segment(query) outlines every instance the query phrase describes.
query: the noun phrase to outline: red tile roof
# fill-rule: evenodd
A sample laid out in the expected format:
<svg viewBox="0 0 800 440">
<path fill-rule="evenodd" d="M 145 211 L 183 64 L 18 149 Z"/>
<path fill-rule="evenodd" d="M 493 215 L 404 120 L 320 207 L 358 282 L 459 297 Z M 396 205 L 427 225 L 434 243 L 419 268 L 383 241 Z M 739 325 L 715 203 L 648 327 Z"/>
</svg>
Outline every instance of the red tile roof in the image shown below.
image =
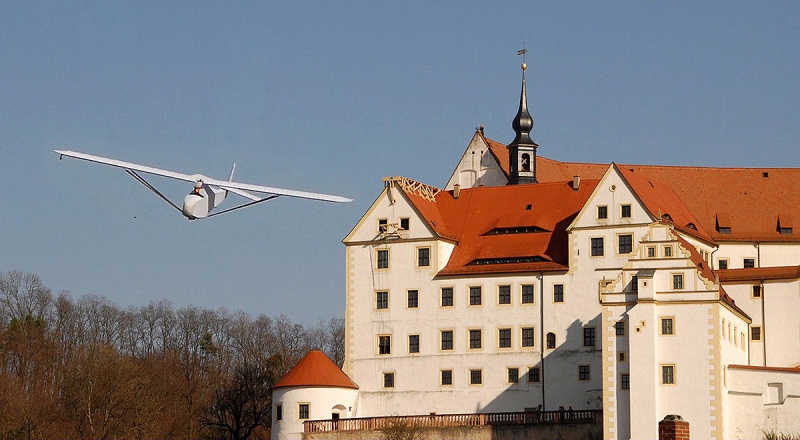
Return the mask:
<svg viewBox="0 0 800 440">
<path fill-rule="evenodd" d="M 588 199 L 599 181 L 583 179 L 578 190 L 573 190 L 570 182 L 559 182 L 498 187 L 483 187 L 462 189 L 459 198 L 455 199 L 452 191 L 439 192 L 432 201 L 406 190 L 406 195 L 437 233 L 458 242 L 446 266 L 440 271 L 438 275 L 552 271 L 562 271 L 568 268 L 567 228 Z"/>
<path fill-rule="evenodd" d="M 740 369 L 747 370 L 764 371 L 779 372 L 796 373 L 800 373 L 800 368 L 796 367 L 768 367 L 762 366 L 740 365 L 732 364 L 727 367 L 730 369 Z"/>
<path fill-rule="evenodd" d="M 322 352 L 317 350 L 313 350 L 302 359 L 278 381 L 273 388 L 290 387 L 330 387 L 349 388 L 358 389 L 357 385 Z"/>
<path fill-rule="evenodd" d="M 753 268 L 731 269 L 724 269 L 715 271 L 719 276 L 720 283 L 749 282 L 771 280 L 787 280 L 800 278 L 800 266 L 781 266 L 777 267 Z"/>
<path fill-rule="evenodd" d="M 792 234 L 782 234 L 777 230 L 780 216 L 782 225 L 800 217 L 800 168 L 727 168 L 638 165 L 617 165 L 622 169 L 668 186 L 699 222 L 696 227 L 704 229 L 714 241 L 800 241 L 800 231 L 795 230 Z M 542 182 L 565 181 L 578 174 L 583 179 L 599 179 L 609 166 L 604 164 L 561 162 L 539 156 L 537 160 L 537 181 Z M 725 216 L 730 223 L 730 234 L 717 231 L 717 215 Z M 491 141 L 493 155 L 499 158 L 508 157 L 507 149 L 504 145 Z M 508 159 L 498 161 L 507 173 Z"/>
</svg>

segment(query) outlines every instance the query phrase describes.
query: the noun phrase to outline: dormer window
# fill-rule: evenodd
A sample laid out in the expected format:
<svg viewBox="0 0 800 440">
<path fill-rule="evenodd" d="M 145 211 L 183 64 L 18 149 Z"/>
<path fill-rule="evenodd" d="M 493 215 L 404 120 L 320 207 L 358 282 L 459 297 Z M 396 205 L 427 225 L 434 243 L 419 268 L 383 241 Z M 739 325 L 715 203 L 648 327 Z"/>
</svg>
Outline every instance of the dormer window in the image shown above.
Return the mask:
<svg viewBox="0 0 800 440">
<path fill-rule="evenodd" d="M 721 212 L 716 214 L 716 228 L 718 233 L 723 234 L 731 234 L 731 223 L 729 214 L 726 212 Z"/>
<path fill-rule="evenodd" d="M 780 234 L 785 235 L 789 235 L 793 234 L 793 227 L 792 216 L 785 213 L 781 213 L 778 217 L 777 229 Z"/>
</svg>

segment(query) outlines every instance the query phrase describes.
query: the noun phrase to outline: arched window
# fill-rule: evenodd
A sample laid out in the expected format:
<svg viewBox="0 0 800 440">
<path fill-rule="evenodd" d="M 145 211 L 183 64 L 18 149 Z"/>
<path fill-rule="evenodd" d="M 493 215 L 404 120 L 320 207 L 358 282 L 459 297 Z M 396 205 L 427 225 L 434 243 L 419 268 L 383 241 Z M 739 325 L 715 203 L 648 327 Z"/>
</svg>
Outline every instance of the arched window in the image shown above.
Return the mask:
<svg viewBox="0 0 800 440">
<path fill-rule="evenodd" d="M 532 171 L 531 170 L 531 162 L 530 155 L 527 153 L 523 153 L 520 157 L 520 170 L 526 172 Z"/>
<path fill-rule="evenodd" d="M 556 337 L 554 333 L 551 332 L 546 334 L 546 345 L 547 349 L 554 349 L 556 346 Z"/>
</svg>

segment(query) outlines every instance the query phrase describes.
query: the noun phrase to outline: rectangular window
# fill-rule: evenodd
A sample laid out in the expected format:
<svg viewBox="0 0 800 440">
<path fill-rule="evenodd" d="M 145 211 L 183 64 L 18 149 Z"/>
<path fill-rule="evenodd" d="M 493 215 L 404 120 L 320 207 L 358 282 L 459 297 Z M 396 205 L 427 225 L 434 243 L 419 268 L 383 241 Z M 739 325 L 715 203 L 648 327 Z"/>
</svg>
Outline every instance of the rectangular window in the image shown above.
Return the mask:
<svg viewBox="0 0 800 440">
<path fill-rule="evenodd" d="M 619 321 L 615 323 L 615 332 L 617 336 L 624 336 L 625 334 L 625 322 L 623 321 Z"/>
<path fill-rule="evenodd" d="M 665 246 L 663 250 L 664 257 L 671 257 L 672 255 L 672 247 L 670 246 Z"/>
<path fill-rule="evenodd" d="M 591 378 L 590 365 L 579 365 L 578 368 L 578 377 L 579 381 L 587 381 L 591 380 Z"/>
<path fill-rule="evenodd" d="M 629 390 L 630 388 L 630 384 L 629 373 L 622 373 L 620 377 L 620 389 L 625 390 Z"/>
<path fill-rule="evenodd" d="M 743 261 L 743 267 L 746 268 L 753 268 L 755 267 L 754 263 L 754 259 L 750 258 L 745 258 Z"/>
<path fill-rule="evenodd" d="M 761 296 L 761 286 L 759 285 L 756 285 L 752 286 L 752 294 L 753 298 L 760 298 Z"/>
<path fill-rule="evenodd" d="M 453 330 L 447 330 L 445 331 L 441 331 L 441 350 L 453 350 Z"/>
<path fill-rule="evenodd" d="M 419 335 L 409 335 L 408 347 L 409 353 L 419 353 L 420 349 L 419 339 Z"/>
<path fill-rule="evenodd" d="M 597 238 L 591 238 L 591 256 L 604 256 L 604 240 L 601 236 Z"/>
<path fill-rule="evenodd" d="M 555 284 L 553 287 L 553 302 L 560 303 L 564 301 L 564 288 L 563 284 Z"/>
<path fill-rule="evenodd" d="M 384 355 L 391 354 L 391 336 L 385 335 L 378 337 L 378 350 L 379 354 Z"/>
<path fill-rule="evenodd" d="M 498 329 L 498 344 L 499 348 L 511 348 L 511 329 L 507 328 L 503 329 Z"/>
<path fill-rule="evenodd" d="M 674 318 L 661 318 L 661 334 L 664 335 L 672 335 L 674 334 L 673 319 Z"/>
<path fill-rule="evenodd" d="M 518 383 L 519 381 L 519 369 L 517 368 L 508 368 L 507 371 L 508 383 Z"/>
<path fill-rule="evenodd" d="M 470 372 L 470 384 L 474 385 L 478 385 L 482 384 L 482 370 L 478 369 L 471 369 Z"/>
<path fill-rule="evenodd" d="M 302 420 L 307 419 L 309 419 L 310 408 L 310 404 L 306 403 L 300 403 L 299 405 L 298 418 Z"/>
<path fill-rule="evenodd" d="M 607 214 L 607 206 L 598 206 L 597 209 L 597 219 L 607 219 L 608 215 Z"/>
<path fill-rule="evenodd" d="M 522 335 L 521 341 L 522 347 L 534 347 L 534 327 L 523 327 L 521 330 L 521 337 Z"/>
<path fill-rule="evenodd" d="M 419 294 L 418 290 L 408 290 L 407 293 L 407 304 L 408 308 L 418 308 L 418 303 L 419 297 L 418 299 Z"/>
<path fill-rule="evenodd" d="M 751 340 L 754 341 L 761 341 L 761 327 L 755 326 L 756 327 L 751 327 Z"/>
<path fill-rule="evenodd" d="M 377 269 L 385 269 L 389 267 L 389 249 L 378 249 L 377 252 Z"/>
<path fill-rule="evenodd" d="M 426 267 L 430 265 L 430 248 L 418 248 L 417 251 L 418 255 L 417 256 L 417 265 L 420 267 Z"/>
<path fill-rule="evenodd" d="M 394 373 L 384 373 L 383 376 L 383 384 L 384 388 L 393 388 L 395 383 L 394 380 L 395 378 Z"/>
<path fill-rule="evenodd" d="M 378 219 L 378 232 L 381 233 L 386 232 L 388 229 L 388 220 L 386 219 Z"/>
<path fill-rule="evenodd" d="M 400 218 L 400 229 L 403 230 L 409 230 L 410 228 L 410 223 L 409 218 Z"/>
<path fill-rule="evenodd" d="M 521 303 L 526 304 L 530 304 L 534 303 L 534 285 L 521 285 L 522 291 Z"/>
<path fill-rule="evenodd" d="M 654 246 L 651 246 L 647 247 L 647 257 L 650 258 L 655 258 L 656 254 L 656 249 Z"/>
<path fill-rule="evenodd" d="M 442 307 L 446 307 L 453 306 L 453 287 L 446 287 L 441 289 L 441 303 Z"/>
<path fill-rule="evenodd" d="M 482 348 L 482 330 L 469 330 L 469 349 L 478 349 Z"/>
<path fill-rule="evenodd" d="M 276 420 L 278 421 L 282 420 L 282 405 L 276 405 Z"/>
<path fill-rule="evenodd" d="M 540 371 L 539 367 L 530 367 L 528 370 L 527 377 L 527 381 L 530 383 L 539 383 L 541 380 L 540 375 Z"/>
<path fill-rule="evenodd" d="M 675 384 L 674 369 L 674 365 L 661 365 L 662 375 L 662 384 Z"/>
<path fill-rule="evenodd" d="M 626 352 L 622 351 L 621 351 L 619 352 L 618 353 L 618 361 L 621 362 L 626 362 Z"/>
<path fill-rule="evenodd" d="M 632 244 L 633 242 L 631 234 L 627 234 L 623 235 L 618 235 L 618 254 L 628 254 L 632 252 Z"/>
<path fill-rule="evenodd" d="M 498 287 L 498 304 L 511 304 L 511 285 L 502 285 Z"/>
<path fill-rule="evenodd" d="M 388 309 L 388 292 L 386 291 L 379 291 L 377 292 L 376 293 L 376 308 L 379 309 Z"/>
<path fill-rule="evenodd" d="M 451 385 L 453 384 L 452 375 L 452 370 L 441 370 L 441 385 Z"/>
<path fill-rule="evenodd" d="M 718 261 L 718 265 L 719 269 L 728 269 L 728 260 L 726 259 L 721 259 L 719 260 Z"/>
<path fill-rule="evenodd" d="M 583 345 L 586 347 L 592 347 L 596 345 L 596 327 L 587 327 L 583 329 L 584 336 L 583 334 Z"/>
<path fill-rule="evenodd" d="M 482 290 L 480 286 L 473 286 L 469 288 L 469 305 L 473 306 L 476 305 L 481 305 L 482 295 Z"/>
<path fill-rule="evenodd" d="M 683 275 L 681 274 L 673 274 L 673 289 L 676 290 L 680 290 L 684 288 L 683 285 Z"/>
<path fill-rule="evenodd" d="M 621 205 L 621 217 L 624 218 L 630 218 L 631 216 L 631 205 L 627 204 L 625 205 Z"/>
</svg>

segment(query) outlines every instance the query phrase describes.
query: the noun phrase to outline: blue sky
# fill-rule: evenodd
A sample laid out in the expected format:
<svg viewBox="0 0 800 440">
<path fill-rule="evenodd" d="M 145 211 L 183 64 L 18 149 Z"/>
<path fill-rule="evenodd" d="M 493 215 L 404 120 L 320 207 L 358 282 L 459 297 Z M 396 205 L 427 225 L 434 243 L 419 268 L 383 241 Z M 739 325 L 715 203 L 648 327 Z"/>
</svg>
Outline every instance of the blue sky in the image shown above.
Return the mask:
<svg viewBox="0 0 800 440">
<path fill-rule="evenodd" d="M 520 79 L 518 48 L 528 47 L 528 100 L 535 123 L 531 134 L 543 156 L 569 161 L 753 167 L 800 167 L 800 2 L 7 2 L 0 2 L 0 269 L 38 273 L 53 291 L 70 290 L 73 296 L 101 295 L 126 308 L 166 298 L 179 307 L 191 304 L 274 316 L 284 313 L 293 320 L 310 323 L 344 315 L 344 237 L 380 192 L 382 176 L 401 175 L 440 187 L 445 184 L 478 124 L 484 124 L 487 137 L 507 144 L 513 137 L 511 122 L 518 106 Z M 189 222 L 118 169 L 65 159 L 60 161 L 52 149 L 69 149 L 185 172 L 224 178 L 235 161 L 238 181 L 350 196 L 351 204 L 330 204 L 283 198 L 205 221 Z M 180 200 L 191 189 L 184 182 L 152 179 L 165 193 Z"/>
</svg>

